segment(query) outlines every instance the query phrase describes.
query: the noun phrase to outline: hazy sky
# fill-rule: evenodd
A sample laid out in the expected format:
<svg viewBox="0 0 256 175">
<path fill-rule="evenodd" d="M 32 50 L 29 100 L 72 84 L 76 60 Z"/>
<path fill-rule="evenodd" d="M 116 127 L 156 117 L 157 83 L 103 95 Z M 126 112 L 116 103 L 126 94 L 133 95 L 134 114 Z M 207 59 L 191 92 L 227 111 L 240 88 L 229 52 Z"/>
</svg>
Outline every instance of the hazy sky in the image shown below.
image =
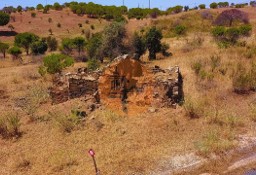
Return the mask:
<svg viewBox="0 0 256 175">
<path fill-rule="evenodd" d="M 163 0 L 151 0 L 151 7 L 157 7 L 164 10 L 165 9 L 172 6 L 179 5 L 187 5 L 191 7 L 198 5 L 203 3 L 208 5 L 210 3 L 215 1 L 213 0 Z M 6 5 L 9 6 L 13 6 L 22 5 L 23 7 L 30 6 L 35 6 L 41 2 L 44 6 L 45 5 L 47 1 L 48 4 L 53 4 L 54 2 L 58 2 L 61 4 L 65 2 L 71 2 L 68 0 L 0 0 L 0 8 L 2 8 Z M 88 0 L 90 1 L 84 0 L 85 1 L 79 0 L 75 0 L 73 1 L 82 2 L 92 2 L 105 5 L 115 5 L 119 6 L 123 4 L 123 0 Z M 140 7 L 144 7 L 144 8 L 149 6 L 149 0 L 124 0 L 126 6 L 130 7 L 128 8 L 134 7 L 138 7 L 138 4 Z M 245 3 L 250 1 L 251 0 L 246 1 L 242 0 L 233 0 L 228 2 L 233 3 Z M 224 0 L 220 2 L 227 1 L 225 0 Z M 221 1 L 217 1 L 215 2 L 219 2 Z"/>
</svg>

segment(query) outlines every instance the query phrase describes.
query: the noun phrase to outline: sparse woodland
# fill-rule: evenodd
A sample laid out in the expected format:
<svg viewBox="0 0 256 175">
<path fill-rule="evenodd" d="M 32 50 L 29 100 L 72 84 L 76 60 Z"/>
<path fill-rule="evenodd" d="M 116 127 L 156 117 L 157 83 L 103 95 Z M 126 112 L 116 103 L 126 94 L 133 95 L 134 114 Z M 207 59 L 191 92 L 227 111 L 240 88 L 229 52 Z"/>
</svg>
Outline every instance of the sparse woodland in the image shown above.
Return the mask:
<svg viewBox="0 0 256 175">
<path fill-rule="evenodd" d="M 170 7 L 165 12 L 156 8 L 152 9 L 132 8 L 100 5 L 92 3 L 82 3 L 74 2 L 62 4 L 45 5 L 39 4 L 35 7 L 4 7 L 0 13 L 0 145 L 0 174 L 25 174 L 30 175 L 39 174 L 94 174 L 93 162 L 86 152 L 91 148 L 95 149 L 98 166 L 102 174 L 106 175 L 117 174 L 123 175 L 130 174 L 149 174 L 158 170 L 160 166 L 166 169 L 170 157 L 190 153 L 194 153 L 207 159 L 212 153 L 224 158 L 226 152 L 235 148 L 239 145 L 240 136 L 256 137 L 256 2 L 252 1 L 247 4 L 230 4 L 226 2 L 211 3 L 208 10 L 205 4 L 201 4 L 197 7 L 180 6 Z M 82 67 L 87 67 L 91 72 L 107 65 L 116 57 L 123 54 L 130 54 L 133 58 L 151 66 L 157 65 L 166 68 L 178 65 L 183 76 L 184 92 L 184 102 L 174 108 L 159 108 L 150 113 L 149 106 L 138 105 L 131 102 L 127 113 L 122 112 L 121 106 L 105 105 L 91 114 L 85 117 L 79 113 L 85 108 L 85 99 L 74 99 L 58 105 L 52 105 L 49 93 L 49 87 L 53 84 L 54 74 L 73 72 Z M 192 173 L 197 174 L 207 172 L 221 174 L 232 160 L 227 160 L 222 165 L 215 163 L 209 167 L 205 167 Z"/>
</svg>

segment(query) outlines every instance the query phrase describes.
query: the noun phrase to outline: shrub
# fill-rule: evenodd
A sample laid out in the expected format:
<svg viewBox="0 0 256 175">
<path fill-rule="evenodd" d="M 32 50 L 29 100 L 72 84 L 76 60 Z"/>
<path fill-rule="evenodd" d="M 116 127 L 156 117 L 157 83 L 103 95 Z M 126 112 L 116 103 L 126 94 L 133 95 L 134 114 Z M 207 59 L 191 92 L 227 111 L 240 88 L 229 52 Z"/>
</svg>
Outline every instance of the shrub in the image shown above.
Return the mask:
<svg viewBox="0 0 256 175">
<path fill-rule="evenodd" d="M 189 98 L 186 100 L 185 101 L 185 102 L 183 106 L 185 110 L 187 116 L 192 119 L 199 118 L 203 113 L 201 106 L 201 104 L 200 103 L 193 100 Z"/>
<path fill-rule="evenodd" d="M 51 34 L 49 35 L 53 35 L 53 32 L 51 28 L 47 31 Z"/>
<path fill-rule="evenodd" d="M 90 26 L 93 31 L 95 28 L 95 27 L 96 26 L 92 25 Z"/>
<path fill-rule="evenodd" d="M 52 18 L 48 18 L 48 22 L 51 23 L 52 22 Z"/>
<path fill-rule="evenodd" d="M 61 28 L 61 24 L 59 22 L 57 25 L 58 28 Z"/>
<path fill-rule="evenodd" d="M 34 55 L 44 54 L 47 50 L 48 49 L 48 45 L 47 45 L 46 41 L 40 40 L 38 41 L 36 41 L 31 44 L 31 50 Z"/>
<path fill-rule="evenodd" d="M 100 62 L 96 59 L 92 58 L 94 59 L 89 59 L 88 63 L 87 61 L 87 66 L 88 70 L 93 71 L 97 70 L 100 66 Z"/>
<path fill-rule="evenodd" d="M 84 26 L 80 23 L 78 23 L 79 28 L 82 28 Z"/>
<path fill-rule="evenodd" d="M 74 47 L 74 44 L 72 39 L 68 38 L 66 38 L 62 39 L 62 41 L 61 46 L 62 44 L 61 48 L 64 53 L 68 55 L 69 54 L 71 53 Z"/>
<path fill-rule="evenodd" d="M 85 23 L 88 24 L 91 22 L 89 20 L 85 20 Z"/>
<path fill-rule="evenodd" d="M 0 51 L 3 55 L 4 59 L 6 56 L 6 52 L 9 48 L 9 45 L 5 43 L 0 42 Z"/>
<path fill-rule="evenodd" d="M 73 131 L 81 122 L 81 121 L 77 115 L 73 113 L 72 113 L 69 115 L 57 114 L 57 113 L 53 116 L 55 120 L 57 125 L 62 132 L 66 132 L 69 133 Z"/>
<path fill-rule="evenodd" d="M 251 86 L 251 80 L 252 80 L 250 75 L 249 72 L 247 72 L 245 68 L 240 64 L 238 64 L 236 70 L 236 71 L 233 77 L 233 87 L 235 92 L 238 93 L 245 94 L 243 93 L 248 93 L 249 90 L 250 92 Z"/>
<path fill-rule="evenodd" d="M 239 27 L 239 31 L 242 36 L 250 36 L 252 30 L 252 26 L 250 25 L 243 25 Z"/>
<path fill-rule="evenodd" d="M 197 75 L 198 75 L 201 70 L 203 65 L 202 65 L 201 61 L 197 61 L 193 63 L 192 68 Z"/>
<path fill-rule="evenodd" d="M 48 47 L 50 50 L 51 51 L 56 51 L 58 46 L 58 42 L 56 38 L 50 36 L 46 38 L 46 40 Z"/>
<path fill-rule="evenodd" d="M 52 74 L 60 72 L 65 68 L 70 66 L 74 64 L 74 59 L 68 56 L 61 54 L 51 54 L 51 55 L 44 57 L 43 62 L 43 66 L 46 67 L 48 73 Z"/>
<path fill-rule="evenodd" d="M 18 59 L 19 57 L 22 53 L 21 49 L 18 47 L 15 46 L 11 48 L 8 50 L 8 53 L 12 55 L 14 57 L 12 58 Z"/>
<path fill-rule="evenodd" d="M 222 26 L 229 26 L 229 27 L 233 25 L 236 22 L 240 22 L 246 24 L 250 23 L 249 22 L 249 19 L 247 14 L 244 12 L 236 9 L 232 9 L 230 10 L 226 10 L 224 11 L 219 15 L 218 16 L 214 22 L 215 25 Z"/>
<path fill-rule="evenodd" d="M 48 90 L 47 87 L 40 83 L 41 84 L 35 84 L 35 86 L 31 87 L 28 92 L 26 96 L 27 102 L 25 106 L 24 105 L 24 110 L 29 116 L 30 121 L 32 121 L 32 122 L 38 119 L 39 118 L 35 115 L 38 109 L 42 104 L 47 102 L 49 98 Z"/>
<path fill-rule="evenodd" d="M 34 12 L 32 12 L 31 15 L 32 18 L 35 18 L 36 17 L 36 13 Z"/>
<path fill-rule="evenodd" d="M 225 34 L 228 41 L 229 41 L 233 44 L 236 43 L 237 39 L 238 40 L 240 33 L 239 29 L 234 27 L 230 28 L 227 29 Z"/>
<path fill-rule="evenodd" d="M 234 139 L 235 139 L 233 135 L 230 131 L 226 132 L 214 130 L 210 130 L 208 133 L 206 133 L 200 141 L 196 143 L 196 147 L 198 148 L 199 152 L 200 153 L 206 156 L 207 156 L 211 153 L 223 153 L 223 151 L 227 151 L 235 146 Z"/>
<path fill-rule="evenodd" d="M 184 35 L 186 32 L 186 27 L 182 25 L 177 25 L 174 29 L 175 34 L 178 35 Z"/>
<path fill-rule="evenodd" d="M 161 52 L 163 56 L 170 56 L 171 55 L 168 51 L 170 47 L 169 44 L 166 43 L 162 43 L 161 46 Z"/>
<path fill-rule="evenodd" d="M 8 113 L 0 118 L 0 136 L 1 134 L 3 138 L 17 137 L 20 136 L 20 118 L 19 118 L 17 113 Z"/>
</svg>

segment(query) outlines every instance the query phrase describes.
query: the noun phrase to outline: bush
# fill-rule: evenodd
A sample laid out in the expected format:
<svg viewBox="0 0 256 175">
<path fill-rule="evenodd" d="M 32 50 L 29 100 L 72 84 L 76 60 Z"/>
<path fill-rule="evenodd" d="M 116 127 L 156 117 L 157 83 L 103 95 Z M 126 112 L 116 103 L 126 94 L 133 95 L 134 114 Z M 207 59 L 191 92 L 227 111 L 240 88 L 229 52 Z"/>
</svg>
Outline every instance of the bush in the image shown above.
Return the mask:
<svg viewBox="0 0 256 175">
<path fill-rule="evenodd" d="M 54 116 L 53 116 L 55 120 L 57 125 L 62 132 L 65 132 L 70 133 L 77 127 L 78 127 L 81 122 L 80 118 L 74 113 L 73 112 L 69 115 L 58 114 L 56 113 L 55 112 Z"/>
<path fill-rule="evenodd" d="M 58 28 L 61 28 L 61 24 L 59 22 L 57 25 Z"/>
<path fill-rule="evenodd" d="M 228 150 L 233 148 L 235 145 L 234 141 L 235 139 L 232 133 L 229 130 L 228 132 L 222 131 L 211 130 L 203 136 L 203 137 L 200 141 L 196 143 L 196 147 L 198 148 L 199 152 L 200 153 L 206 156 L 207 156 L 211 153 L 223 153 L 223 151 L 228 151 Z"/>
<path fill-rule="evenodd" d="M 92 58 L 94 59 L 90 59 L 87 63 L 87 66 L 88 70 L 93 71 L 97 70 L 100 66 L 100 62 L 96 59 Z"/>
<path fill-rule="evenodd" d="M 44 54 L 47 50 L 48 49 L 48 45 L 47 45 L 46 41 L 45 41 L 39 40 L 41 41 L 36 41 L 31 44 L 31 50 L 34 55 Z"/>
<path fill-rule="evenodd" d="M 243 64 L 238 64 L 236 70 L 236 71 L 233 77 L 233 87 L 235 92 L 238 93 L 242 94 L 247 93 L 250 91 L 251 87 L 251 83 L 252 79 L 250 73 L 247 71 L 246 70 L 242 65 Z"/>
<path fill-rule="evenodd" d="M 252 30 L 252 26 L 250 25 L 243 25 L 239 27 L 239 31 L 242 36 L 250 36 Z"/>
<path fill-rule="evenodd" d="M 31 15 L 32 18 L 35 18 L 36 17 L 36 13 L 34 12 L 32 12 Z"/>
<path fill-rule="evenodd" d="M 17 113 L 10 113 L 5 115 L 0 118 L 0 135 L 4 138 L 16 137 L 20 136 L 20 118 L 19 118 Z"/>
<path fill-rule="evenodd" d="M 3 55 L 4 59 L 6 56 L 6 52 L 9 48 L 9 45 L 5 43 L 2 43 L 0 40 L 0 51 Z"/>
<path fill-rule="evenodd" d="M 95 28 L 95 27 L 96 26 L 92 25 L 90 26 L 93 31 Z"/>
<path fill-rule="evenodd" d="M 182 25 L 177 25 L 174 29 L 175 34 L 178 35 L 184 35 L 186 32 L 186 27 Z"/>
<path fill-rule="evenodd" d="M 46 40 L 48 47 L 50 50 L 51 51 L 56 51 L 58 46 L 58 42 L 56 38 L 50 36 L 46 38 Z"/>
<path fill-rule="evenodd" d="M 197 75 L 198 75 L 202 68 L 202 63 L 200 61 L 196 61 L 198 62 L 193 63 L 192 68 Z"/>
<path fill-rule="evenodd" d="M 68 56 L 61 54 L 51 54 L 51 55 L 44 57 L 43 62 L 43 66 L 46 67 L 48 73 L 52 74 L 60 72 L 65 68 L 70 66 L 74 64 L 74 59 Z"/>
<path fill-rule="evenodd" d="M 68 38 L 64 38 L 63 40 L 62 38 L 62 41 L 61 46 L 62 44 L 61 48 L 64 53 L 65 54 L 69 55 L 72 51 L 74 47 L 74 44 L 72 39 Z"/>
<path fill-rule="evenodd" d="M 12 55 L 14 57 L 12 58 L 18 59 L 19 57 L 22 53 L 21 49 L 18 47 L 15 46 L 11 48 L 8 50 L 8 53 Z"/>
<path fill-rule="evenodd" d="M 52 18 L 48 18 L 48 22 L 51 23 L 52 23 Z"/>
</svg>

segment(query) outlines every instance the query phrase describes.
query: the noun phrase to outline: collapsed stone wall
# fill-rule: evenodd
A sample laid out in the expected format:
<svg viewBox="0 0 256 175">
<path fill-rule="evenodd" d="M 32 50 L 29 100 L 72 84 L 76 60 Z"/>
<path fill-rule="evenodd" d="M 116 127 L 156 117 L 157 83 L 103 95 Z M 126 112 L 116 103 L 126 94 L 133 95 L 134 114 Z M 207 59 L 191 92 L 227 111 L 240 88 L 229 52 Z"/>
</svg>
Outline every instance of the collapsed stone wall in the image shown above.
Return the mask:
<svg viewBox="0 0 256 175">
<path fill-rule="evenodd" d="M 99 101 L 98 94 L 97 95 L 98 89 L 98 76 L 94 74 L 90 75 L 84 73 L 86 72 L 80 73 L 80 72 L 76 74 L 56 75 L 54 78 L 53 83 L 53 87 L 50 88 L 50 94 L 52 98 L 52 103 L 55 104 L 62 103 L 71 99 L 77 98 L 85 96 L 94 96 L 97 101 Z"/>
<path fill-rule="evenodd" d="M 139 106 L 146 106 L 146 105 L 158 107 L 171 106 L 178 103 L 183 100 L 183 82 L 179 67 L 176 66 L 168 69 L 161 69 L 160 67 L 156 66 L 152 68 L 144 66 L 138 61 L 128 58 L 121 58 L 105 68 L 102 72 L 98 72 L 88 73 L 86 69 L 79 69 L 77 74 L 73 74 L 59 75 L 55 78 L 53 86 L 50 90 L 51 96 L 54 104 L 65 102 L 70 99 L 82 97 L 91 96 L 98 102 L 113 98 L 120 98 L 120 102 L 133 103 Z"/>
</svg>

